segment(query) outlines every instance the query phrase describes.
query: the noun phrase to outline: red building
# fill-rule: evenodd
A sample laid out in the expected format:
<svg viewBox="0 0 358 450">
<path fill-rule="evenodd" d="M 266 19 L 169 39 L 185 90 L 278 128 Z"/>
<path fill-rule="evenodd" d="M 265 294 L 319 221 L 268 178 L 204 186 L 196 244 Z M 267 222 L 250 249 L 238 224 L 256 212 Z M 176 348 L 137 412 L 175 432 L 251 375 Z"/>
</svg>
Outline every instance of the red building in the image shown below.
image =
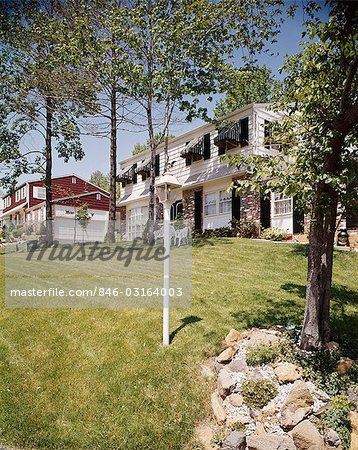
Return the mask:
<svg viewBox="0 0 358 450">
<path fill-rule="evenodd" d="M 56 177 L 52 179 L 52 195 L 54 227 L 55 238 L 63 238 L 67 235 L 70 242 L 72 239 L 72 229 L 77 210 L 80 206 L 87 205 L 88 209 L 88 213 L 91 218 L 86 234 L 88 235 L 86 240 L 96 240 L 102 236 L 107 226 L 109 213 L 109 193 L 103 189 L 85 180 L 77 175 L 73 174 L 72 175 Z M 45 208 L 45 202 L 46 194 L 44 181 L 30 181 L 17 186 L 15 190 L 11 193 L 7 194 L 2 197 L 3 205 L 3 210 L 0 219 L 4 224 L 12 222 L 15 225 L 21 225 L 38 229 L 46 219 Z"/>
</svg>

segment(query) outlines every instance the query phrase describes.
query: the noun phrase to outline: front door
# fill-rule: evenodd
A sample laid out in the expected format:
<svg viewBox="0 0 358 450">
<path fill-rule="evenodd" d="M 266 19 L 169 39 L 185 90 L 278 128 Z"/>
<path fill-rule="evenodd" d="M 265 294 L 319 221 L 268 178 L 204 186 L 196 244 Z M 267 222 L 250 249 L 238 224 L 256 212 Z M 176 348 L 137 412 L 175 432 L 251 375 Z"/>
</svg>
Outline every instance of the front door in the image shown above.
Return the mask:
<svg viewBox="0 0 358 450">
<path fill-rule="evenodd" d="M 195 210 L 194 217 L 194 229 L 197 230 L 202 230 L 202 210 L 203 206 L 202 201 L 202 191 L 195 191 L 194 196 L 194 212 Z"/>
<path fill-rule="evenodd" d="M 271 203 L 270 199 L 265 198 L 261 197 L 260 200 L 260 219 L 261 227 L 264 229 L 270 228 L 271 224 Z"/>
</svg>

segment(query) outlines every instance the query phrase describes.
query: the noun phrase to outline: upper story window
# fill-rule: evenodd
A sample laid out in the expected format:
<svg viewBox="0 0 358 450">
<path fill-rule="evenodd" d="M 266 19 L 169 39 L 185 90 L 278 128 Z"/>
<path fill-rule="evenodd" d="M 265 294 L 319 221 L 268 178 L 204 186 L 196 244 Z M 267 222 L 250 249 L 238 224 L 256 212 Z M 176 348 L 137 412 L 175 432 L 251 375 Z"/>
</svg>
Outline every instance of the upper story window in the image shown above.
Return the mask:
<svg viewBox="0 0 358 450">
<path fill-rule="evenodd" d="M 6 208 L 10 206 L 11 204 L 11 196 L 8 196 L 4 198 L 4 207 Z"/>
<path fill-rule="evenodd" d="M 26 186 L 23 186 L 21 189 L 21 199 L 27 198 L 26 197 Z"/>
<path fill-rule="evenodd" d="M 21 198 L 20 195 L 21 194 L 20 189 L 16 191 L 15 194 L 15 200 L 17 203 L 20 199 Z"/>
<path fill-rule="evenodd" d="M 238 146 L 245 147 L 249 142 L 249 117 L 246 117 L 233 124 L 230 124 L 218 130 L 218 135 L 214 138 L 214 143 L 218 148 L 218 154 L 221 155 L 225 154 L 226 151 L 234 148 Z"/>
<path fill-rule="evenodd" d="M 219 214 L 224 214 L 231 213 L 231 208 L 232 198 L 231 193 L 229 193 L 225 190 L 221 190 L 223 191 L 219 191 Z"/>
<path fill-rule="evenodd" d="M 72 177 L 71 182 L 72 184 L 76 184 L 77 180 L 77 178 L 76 177 Z"/>
<path fill-rule="evenodd" d="M 33 191 L 33 197 L 36 199 L 45 200 L 46 198 L 46 189 L 43 187 L 34 186 Z"/>
<path fill-rule="evenodd" d="M 180 156 L 186 159 L 186 166 L 192 165 L 192 162 L 202 159 L 206 160 L 211 158 L 211 146 L 210 133 L 208 133 L 203 136 L 196 138 L 191 141 L 187 142 L 185 148 L 181 151 Z"/>
<path fill-rule="evenodd" d="M 102 197 L 100 193 L 97 193 L 96 196 L 96 200 L 101 200 Z"/>
<path fill-rule="evenodd" d="M 217 209 L 216 205 L 217 201 L 217 197 L 216 192 L 213 192 L 205 194 L 204 199 L 204 214 L 205 216 L 216 215 L 216 211 Z"/>
<path fill-rule="evenodd" d="M 279 193 L 274 193 L 274 214 L 277 215 L 289 214 L 292 213 L 292 198 Z"/>
</svg>

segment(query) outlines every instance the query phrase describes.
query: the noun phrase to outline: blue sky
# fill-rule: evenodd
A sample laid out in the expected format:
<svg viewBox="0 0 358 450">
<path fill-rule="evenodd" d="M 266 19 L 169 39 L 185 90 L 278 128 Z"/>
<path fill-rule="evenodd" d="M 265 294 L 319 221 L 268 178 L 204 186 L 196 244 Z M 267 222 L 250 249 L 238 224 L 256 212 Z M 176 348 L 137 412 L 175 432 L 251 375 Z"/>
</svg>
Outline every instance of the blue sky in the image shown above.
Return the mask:
<svg viewBox="0 0 358 450">
<path fill-rule="evenodd" d="M 53 165 L 53 172 L 55 176 L 65 174 L 76 173 L 85 178 L 89 178 L 91 173 L 97 169 L 105 173 L 109 173 L 109 140 L 103 139 L 83 135 L 82 142 L 85 153 L 85 157 L 80 161 L 76 161 L 70 160 L 67 164 L 55 157 Z M 277 43 L 271 47 L 272 51 L 280 55 L 272 57 L 267 54 L 258 56 L 259 63 L 264 64 L 272 69 L 273 73 L 279 78 L 278 70 L 281 66 L 284 60 L 285 55 L 290 54 L 296 54 L 299 50 L 299 45 L 303 29 L 302 24 L 304 18 L 302 8 L 299 8 L 294 18 L 286 18 L 277 39 Z M 145 142 L 148 135 L 144 132 L 140 132 L 119 131 L 118 136 L 118 161 L 126 158 L 131 155 L 134 144 L 138 142 Z M 187 124 L 183 123 L 176 127 L 172 132 L 177 136 L 202 124 L 199 120 Z M 41 142 L 36 140 L 34 136 L 29 136 L 24 144 L 28 147 L 44 146 Z M 319 14 L 323 17 L 327 17 L 327 11 L 323 9 Z M 215 107 L 215 102 L 212 102 L 211 108 Z"/>
</svg>

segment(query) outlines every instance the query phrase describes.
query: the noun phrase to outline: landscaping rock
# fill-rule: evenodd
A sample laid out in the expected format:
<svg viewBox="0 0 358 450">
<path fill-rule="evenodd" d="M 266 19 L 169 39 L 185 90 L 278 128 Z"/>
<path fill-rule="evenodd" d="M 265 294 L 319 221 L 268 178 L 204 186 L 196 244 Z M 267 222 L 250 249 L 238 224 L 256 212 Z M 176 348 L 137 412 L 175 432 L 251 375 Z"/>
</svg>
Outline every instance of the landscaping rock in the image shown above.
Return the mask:
<svg viewBox="0 0 358 450">
<path fill-rule="evenodd" d="M 351 445 L 350 450 L 357 450 L 358 448 L 358 412 L 350 411 L 349 416 L 350 423 L 351 427 Z"/>
<path fill-rule="evenodd" d="M 347 393 L 347 397 L 348 395 L 349 400 L 355 403 L 357 410 L 358 408 L 358 395 L 357 391 L 356 391 L 352 388 L 348 388 Z"/>
<path fill-rule="evenodd" d="M 324 345 L 324 349 L 332 351 L 339 351 L 340 347 L 338 343 L 334 341 L 330 341 Z"/>
<path fill-rule="evenodd" d="M 261 412 L 264 417 L 272 416 L 276 414 L 277 410 L 277 404 L 275 400 L 271 400 L 267 405 L 262 408 Z"/>
<path fill-rule="evenodd" d="M 228 369 L 233 372 L 239 372 L 246 373 L 248 369 L 248 366 L 246 362 L 246 359 L 235 359 L 231 361 L 227 366 Z"/>
<path fill-rule="evenodd" d="M 334 447 L 338 447 L 341 445 L 341 441 L 339 436 L 337 432 L 335 430 L 331 429 L 329 430 L 328 430 L 324 437 L 325 441 L 329 446 Z"/>
<path fill-rule="evenodd" d="M 306 383 L 301 381 L 296 381 L 293 386 L 286 399 L 282 406 L 281 411 L 280 424 L 285 428 L 290 429 L 297 425 L 301 421 L 311 412 L 312 406 L 314 402 L 313 398 L 308 388 Z"/>
<path fill-rule="evenodd" d="M 233 393 L 228 396 L 228 400 L 230 401 L 231 405 L 235 407 L 239 407 L 242 406 L 243 402 L 243 396 L 237 393 Z"/>
<path fill-rule="evenodd" d="M 262 330 L 253 330 L 248 341 L 247 346 L 250 347 L 254 347 L 260 345 L 272 345 L 276 344 L 280 341 L 280 337 L 276 334 L 278 332 L 270 332 Z"/>
<path fill-rule="evenodd" d="M 255 434 L 260 436 L 261 435 L 267 434 L 263 423 L 262 422 L 258 422 L 256 423 Z"/>
<path fill-rule="evenodd" d="M 325 403 L 329 402 L 331 399 L 329 395 L 325 392 L 317 387 L 311 382 L 310 381 L 306 383 L 309 390 L 311 394 L 319 400 Z"/>
<path fill-rule="evenodd" d="M 225 368 L 223 368 L 219 373 L 217 381 L 217 388 L 219 393 L 221 397 L 225 398 L 226 397 L 234 391 L 236 385 L 236 381 L 232 376 L 232 372 L 231 372 Z"/>
<path fill-rule="evenodd" d="M 355 362 L 355 361 L 349 358 L 343 357 L 341 357 L 336 366 L 336 372 L 340 375 L 344 375 L 354 366 Z"/>
<path fill-rule="evenodd" d="M 238 414 L 234 417 L 230 418 L 231 419 L 227 421 L 230 425 L 239 423 L 244 425 L 248 424 L 252 422 L 252 420 L 249 415 L 243 414 Z"/>
<path fill-rule="evenodd" d="M 212 379 L 215 375 L 215 374 L 211 367 L 205 365 L 201 365 L 201 375 L 203 378 Z"/>
<path fill-rule="evenodd" d="M 227 363 L 231 361 L 236 351 L 237 350 L 233 347 L 229 347 L 227 348 L 221 352 L 217 358 L 217 362 L 220 363 Z"/>
<path fill-rule="evenodd" d="M 292 436 L 294 443 L 298 450 L 324 450 L 324 443 L 323 439 L 318 430 L 316 426 L 308 420 L 305 420 L 293 428 L 293 429 L 289 434 Z"/>
<path fill-rule="evenodd" d="M 286 435 L 276 435 L 272 434 L 256 435 L 255 434 L 247 437 L 247 445 L 249 450 L 296 450 L 295 446 L 292 439 Z"/>
<path fill-rule="evenodd" d="M 214 368 L 217 374 L 218 373 L 222 370 L 221 369 L 225 367 L 225 365 L 221 363 L 215 362 L 214 367 Z"/>
<path fill-rule="evenodd" d="M 302 371 L 294 364 L 289 363 L 285 364 L 281 364 L 274 368 L 275 375 L 276 375 L 280 383 L 288 383 L 293 382 L 297 380 L 301 377 Z"/>
<path fill-rule="evenodd" d="M 226 418 L 226 412 L 221 398 L 218 394 L 218 393 L 214 392 L 211 396 L 211 404 L 214 416 L 218 424 L 222 424 L 225 422 Z"/>
<path fill-rule="evenodd" d="M 227 347 L 235 346 L 241 338 L 241 333 L 234 329 L 231 329 L 225 339 L 225 343 Z"/>
<path fill-rule="evenodd" d="M 246 437 L 244 433 L 237 431 L 232 431 L 227 437 L 223 443 L 222 447 L 220 447 L 224 450 L 244 450 L 246 447 Z"/>
</svg>

